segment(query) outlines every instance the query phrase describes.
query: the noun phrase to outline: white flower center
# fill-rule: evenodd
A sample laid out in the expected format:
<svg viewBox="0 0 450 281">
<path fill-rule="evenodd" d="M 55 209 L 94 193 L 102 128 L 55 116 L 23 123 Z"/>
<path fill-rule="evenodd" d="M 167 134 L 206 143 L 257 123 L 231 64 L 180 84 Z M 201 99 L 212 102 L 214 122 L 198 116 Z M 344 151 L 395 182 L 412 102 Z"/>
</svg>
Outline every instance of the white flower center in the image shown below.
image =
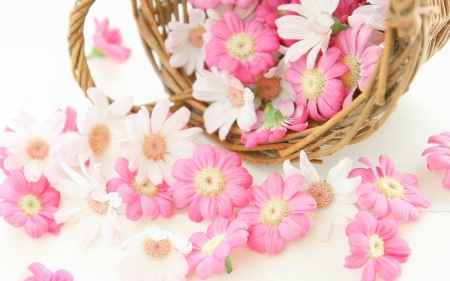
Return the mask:
<svg viewBox="0 0 450 281">
<path fill-rule="evenodd" d="M 203 255 L 209 254 L 215 250 L 219 245 L 222 242 L 226 239 L 226 234 L 222 234 L 214 237 L 204 244 L 204 245 L 201 249 L 202 254 L 205 254 Z"/>
<path fill-rule="evenodd" d="M 234 87 L 229 87 L 228 90 L 228 97 L 231 104 L 235 107 L 239 107 L 243 106 L 245 102 L 244 97 L 244 91 L 238 89 Z"/>
<path fill-rule="evenodd" d="M 287 202 L 284 200 L 279 198 L 275 198 L 270 200 L 265 203 L 261 210 L 260 216 L 261 220 L 262 223 L 268 226 L 277 226 L 281 223 L 282 219 L 288 215 L 289 206 Z"/>
<path fill-rule="evenodd" d="M 342 62 L 349 67 L 350 71 L 347 73 L 341 76 L 340 78 L 346 88 L 351 88 L 357 86 L 358 83 L 361 79 L 361 63 L 359 60 L 358 56 L 354 54 L 349 54 L 344 57 L 344 58 Z"/>
<path fill-rule="evenodd" d="M 281 92 L 281 90 L 280 79 L 276 77 L 268 78 L 267 78 L 263 76 L 257 81 L 257 86 L 259 86 L 261 90 L 258 94 L 265 102 L 269 102 L 276 98 Z"/>
<path fill-rule="evenodd" d="M 379 188 L 379 192 L 389 198 L 394 199 L 404 198 L 405 193 L 405 189 L 403 186 L 397 179 L 385 176 L 378 180 L 376 184 Z"/>
<path fill-rule="evenodd" d="M 313 196 L 317 203 L 317 209 L 322 209 L 326 208 L 332 204 L 334 200 L 334 194 L 330 185 L 325 182 L 318 182 L 311 184 L 307 191 L 309 194 Z"/>
<path fill-rule="evenodd" d="M 142 244 L 143 249 L 145 253 L 151 257 L 156 258 L 162 258 L 168 255 L 171 251 L 173 247 L 169 239 L 168 238 L 157 241 L 154 240 L 150 238 L 147 238 Z"/>
<path fill-rule="evenodd" d="M 301 79 L 301 90 L 305 97 L 309 100 L 315 100 L 319 98 L 323 93 L 323 90 L 325 86 L 326 82 L 325 76 L 324 75 L 319 69 L 315 68 L 313 68 L 305 71 Z"/>
<path fill-rule="evenodd" d="M 29 216 L 39 213 L 42 209 L 42 204 L 39 199 L 36 196 L 29 194 L 24 196 L 20 199 L 20 201 L 19 205 L 22 212 Z"/>
<path fill-rule="evenodd" d="M 152 135 L 145 136 L 143 146 L 142 146 L 145 156 L 149 159 L 156 161 L 163 158 L 166 152 L 166 145 L 165 141 L 163 137 L 157 134 L 150 134 Z"/>
<path fill-rule="evenodd" d="M 88 205 L 91 209 L 91 210 L 100 215 L 105 215 L 108 211 L 109 203 L 108 201 L 104 202 L 100 202 L 94 199 L 92 195 L 92 193 L 91 191 L 87 197 L 87 201 Z"/>
<path fill-rule="evenodd" d="M 204 43 L 203 38 L 204 37 L 202 37 L 205 32 L 205 29 L 202 27 L 198 27 L 190 30 L 189 39 L 188 39 L 194 46 L 198 47 L 202 47 Z"/>
<path fill-rule="evenodd" d="M 42 138 L 40 137 L 36 137 L 28 141 L 27 152 L 30 158 L 33 159 L 37 159 L 41 160 L 47 157 L 49 152 L 50 148 L 49 144 Z"/>
<path fill-rule="evenodd" d="M 149 181 L 146 181 L 143 185 L 139 185 L 136 181 L 137 180 L 133 179 L 132 184 L 133 187 L 135 191 L 139 194 L 144 195 L 149 197 L 153 196 L 158 193 L 158 187 Z"/>
<path fill-rule="evenodd" d="M 93 153 L 99 155 L 103 153 L 108 147 L 111 141 L 111 137 L 109 128 L 107 126 L 99 124 L 94 127 L 91 131 L 89 135 L 89 144 Z"/>
<path fill-rule="evenodd" d="M 224 176 L 220 170 L 216 168 L 206 168 L 199 172 L 195 180 L 195 184 L 198 190 L 202 195 L 209 196 L 215 196 L 219 194 L 223 191 L 225 185 L 225 181 L 226 181 Z"/>
<path fill-rule="evenodd" d="M 384 246 L 384 242 L 382 238 L 377 235 L 379 234 L 372 234 L 369 238 L 370 244 L 370 248 L 369 250 L 371 259 L 376 259 L 384 255 L 384 250 L 385 250 Z"/>
<path fill-rule="evenodd" d="M 227 43 L 227 48 L 231 56 L 235 58 L 240 60 L 244 60 L 248 58 L 255 53 L 256 48 L 254 38 L 248 34 L 243 32 L 241 32 L 230 37 Z"/>
</svg>

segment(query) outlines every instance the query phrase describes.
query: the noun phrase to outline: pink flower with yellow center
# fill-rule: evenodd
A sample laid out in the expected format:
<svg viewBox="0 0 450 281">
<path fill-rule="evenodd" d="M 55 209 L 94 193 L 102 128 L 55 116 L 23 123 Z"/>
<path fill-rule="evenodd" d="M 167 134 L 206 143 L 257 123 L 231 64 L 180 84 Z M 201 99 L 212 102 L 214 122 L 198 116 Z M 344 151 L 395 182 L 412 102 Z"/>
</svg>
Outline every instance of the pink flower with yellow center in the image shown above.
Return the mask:
<svg viewBox="0 0 450 281">
<path fill-rule="evenodd" d="M 119 176 L 118 178 L 113 178 L 107 182 L 107 188 L 108 192 L 118 192 L 122 198 L 123 202 L 127 204 L 126 213 L 126 217 L 132 221 L 136 221 L 141 218 L 142 215 L 149 217 L 154 221 L 160 214 L 165 218 L 171 217 L 174 211 L 171 196 L 167 195 L 168 185 L 164 182 L 158 185 L 156 185 L 148 181 L 141 185 L 136 182 L 136 172 L 131 172 L 129 169 L 129 161 L 121 157 L 116 160 L 115 169 Z"/>
<path fill-rule="evenodd" d="M 298 60 L 292 63 L 285 75 L 285 79 L 292 84 L 293 89 L 297 94 L 296 103 L 307 107 L 310 117 L 315 120 L 321 122 L 325 122 L 341 110 L 345 96 L 343 82 L 338 78 L 348 72 L 350 68 L 338 61 L 342 53 L 338 48 L 330 48 L 311 69 L 306 66 L 306 58 L 302 57 Z"/>
<path fill-rule="evenodd" d="M 60 201 L 60 193 L 50 186 L 46 178 L 42 176 L 37 182 L 30 182 L 26 180 L 22 171 L 18 170 L 14 170 L 9 172 L 5 181 L 0 186 L 0 199 L 4 199 L 0 203 L 0 214 L 6 222 L 17 228 L 23 226 L 27 235 L 33 238 L 38 238 L 47 232 L 55 236 L 59 234 L 59 227 L 55 221 L 54 214 L 58 210 L 58 206 Z"/>
<path fill-rule="evenodd" d="M 255 206 L 248 206 L 240 210 L 236 213 L 236 217 L 246 220 L 250 224 L 248 245 L 252 249 L 259 252 L 266 252 L 270 254 L 279 254 L 284 248 L 285 241 L 292 241 L 304 236 L 310 231 L 310 221 L 304 213 L 316 210 L 316 202 L 310 194 L 298 190 L 303 181 L 303 177 L 297 175 L 287 178 L 285 182 L 282 177 L 277 172 L 272 172 L 260 187 L 255 185 L 251 190 L 252 200 Z"/>
<path fill-rule="evenodd" d="M 373 32 L 372 27 L 363 23 L 360 23 L 355 26 L 346 30 L 340 32 L 336 38 L 335 45 L 343 52 L 339 60 L 349 68 L 349 72 L 341 76 L 340 78 L 344 85 L 345 96 L 344 107 L 350 103 L 353 99 L 353 94 L 357 88 L 363 92 L 370 78 L 378 60 L 381 54 L 382 48 L 377 45 L 369 45 L 367 44 L 370 39 Z"/>
<path fill-rule="evenodd" d="M 233 214 L 233 207 L 243 208 L 249 204 L 250 195 L 247 190 L 252 184 L 253 178 L 242 165 L 242 161 L 238 154 L 234 153 L 227 153 L 224 149 L 204 144 L 197 147 L 194 152 L 193 159 L 181 159 L 175 162 L 172 172 L 173 176 L 177 181 L 169 187 L 169 191 L 177 208 L 182 208 L 189 206 L 189 218 L 193 221 L 198 222 L 204 219 L 211 219 L 217 214 L 225 218 L 230 218 Z"/>
<path fill-rule="evenodd" d="M 362 183 L 357 189 L 358 199 L 358 203 L 363 210 L 373 210 L 374 214 L 380 219 L 387 217 L 391 213 L 395 216 L 395 220 L 404 221 L 410 220 L 415 221 L 419 219 L 419 212 L 418 207 L 427 208 L 430 204 L 430 199 L 417 188 L 418 180 L 414 175 L 406 173 L 402 174 L 398 173 L 393 162 L 386 154 L 379 157 L 380 166 L 376 166 L 367 158 L 362 157 L 358 160 L 370 168 L 356 168 L 351 171 L 350 177 L 360 176 L 362 179 Z"/>
<path fill-rule="evenodd" d="M 29 277 L 28 277 L 23 281 L 73 281 L 73 277 L 71 273 L 69 271 L 62 269 L 60 269 L 53 273 L 53 272 L 42 264 L 38 262 L 34 262 L 28 266 L 28 270 L 34 275 Z"/>
<path fill-rule="evenodd" d="M 432 136 L 429 138 L 428 143 L 438 145 L 427 149 L 422 153 L 422 157 L 423 156 L 428 154 L 427 159 L 427 166 L 429 170 L 445 170 L 445 176 L 442 182 L 444 188 L 450 189 L 450 132 L 445 132 L 438 135 Z"/>
<path fill-rule="evenodd" d="M 214 24 L 210 30 L 212 34 L 211 38 L 205 47 L 206 53 L 206 62 L 209 68 L 215 66 L 221 70 L 228 70 L 230 74 L 234 74 L 242 83 L 250 84 L 255 82 L 255 77 L 267 72 L 270 67 L 274 66 L 274 59 L 272 53 L 280 47 L 275 29 L 266 28 L 262 22 L 255 20 L 250 20 L 245 24 L 241 18 L 234 12 L 229 11 L 224 14 L 224 21 L 220 21 Z"/>
</svg>

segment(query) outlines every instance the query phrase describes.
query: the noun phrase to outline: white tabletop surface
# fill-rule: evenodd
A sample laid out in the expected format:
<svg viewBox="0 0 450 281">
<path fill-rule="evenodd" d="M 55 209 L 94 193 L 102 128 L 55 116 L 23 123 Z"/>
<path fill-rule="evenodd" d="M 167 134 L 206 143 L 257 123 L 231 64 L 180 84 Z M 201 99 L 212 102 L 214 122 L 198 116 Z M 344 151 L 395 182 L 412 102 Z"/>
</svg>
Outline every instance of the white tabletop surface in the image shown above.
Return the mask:
<svg viewBox="0 0 450 281">
<path fill-rule="evenodd" d="M 422 280 L 449 280 L 450 272 L 450 192 L 442 187 L 443 172 L 431 172 L 427 170 L 425 158 L 420 155 L 427 146 L 427 137 L 450 130 L 450 44 L 444 49 L 422 67 L 408 93 L 401 99 L 397 109 L 384 126 L 373 136 L 362 143 L 346 147 L 337 153 L 325 159 L 325 164 L 316 166 L 322 177 L 342 158 L 347 157 L 353 160 L 355 166 L 362 167 L 356 160 L 363 155 L 377 162 L 379 154 L 387 154 L 393 159 L 399 172 L 415 174 L 419 180 L 419 187 L 433 202 L 427 210 L 421 210 L 421 219 L 416 222 L 400 223 L 400 234 L 410 245 L 412 253 L 407 262 L 402 265 L 402 275 L 399 280 L 417 281 Z M 18 116 L 18 108 L 24 108 L 39 116 L 50 115 L 56 108 L 68 105 L 81 110 L 88 102 L 71 76 L 67 42 L 68 16 L 74 1 L 62 0 L 30 1 L 4 1 L 0 2 L 0 127 L 7 125 L 12 118 Z M 99 237 L 87 251 L 80 250 L 75 241 L 75 224 L 62 225 L 60 234 L 57 238 L 48 234 L 37 240 L 27 236 L 22 228 L 16 229 L 0 219 L 0 280 L 5 281 L 23 280 L 28 274 L 27 265 L 38 260 L 54 270 L 61 268 L 69 269 L 77 281 L 117 280 L 113 268 L 119 244 L 110 244 Z M 223 274 L 210 280 L 346 280 L 359 280 L 363 269 L 353 270 L 343 268 L 344 258 L 350 253 L 346 235 L 334 231 L 328 243 L 319 243 L 313 232 L 305 238 L 286 243 L 284 251 L 276 256 L 254 252 L 246 246 L 231 253 L 234 270 L 230 276 Z M 165 96 L 161 84 L 151 68 L 143 50 L 132 15 L 130 2 L 125 0 L 98 0 L 87 17 L 86 35 L 88 49 L 92 41 L 93 18 L 109 17 L 112 27 L 120 27 L 124 38 L 124 44 L 132 48 L 132 55 L 126 63 L 118 63 L 108 59 L 95 59 L 89 61 L 96 84 L 114 98 L 132 94 L 137 105 Z M 189 221 L 186 214 L 180 213 L 167 220 L 159 219 L 153 223 L 148 217 L 133 223 L 124 217 L 120 218 L 123 228 L 119 237 L 123 240 L 151 225 L 155 224 L 187 238 L 194 232 L 206 230 L 209 222 L 195 223 Z M 281 165 L 264 166 L 244 163 L 254 178 L 254 185 L 260 185 L 273 170 L 282 173 Z M 203 136 L 196 143 L 208 143 L 208 139 Z M 190 274 L 187 280 L 197 280 L 194 274 Z M 62 199 L 61 206 L 68 204 Z"/>
</svg>

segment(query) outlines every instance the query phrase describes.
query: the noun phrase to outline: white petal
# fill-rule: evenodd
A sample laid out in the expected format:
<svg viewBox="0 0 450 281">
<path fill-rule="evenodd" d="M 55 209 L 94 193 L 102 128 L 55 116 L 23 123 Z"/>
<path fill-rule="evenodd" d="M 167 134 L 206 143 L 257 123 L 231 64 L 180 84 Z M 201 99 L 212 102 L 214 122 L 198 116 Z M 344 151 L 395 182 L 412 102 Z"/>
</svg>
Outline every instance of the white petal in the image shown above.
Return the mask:
<svg viewBox="0 0 450 281">
<path fill-rule="evenodd" d="M 361 178 L 359 175 L 358 177 L 352 178 L 348 178 L 344 180 L 335 182 L 332 184 L 333 192 L 337 194 L 339 194 L 346 195 L 351 193 L 355 193 L 356 188 L 361 184 Z"/>
<path fill-rule="evenodd" d="M 147 161 L 147 175 L 149 180 L 153 183 L 157 185 L 162 183 L 163 180 L 162 173 L 159 166 L 156 162 L 152 161 Z"/>
<path fill-rule="evenodd" d="M 70 196 L 82 198 L 86 198 L 86 197 L 91 190 L 88 186 L 89 185 L 80 185 L 68 180 L 66 180 L 59 178 L 56 182 L 56 186 L 58 190 Z"/>
<path fill-rule="evenodd" d="M 25 139 L 27 140 L 33 137 L 34 137 L 35 133 L 30 127 L 30 125 L 26 123 L 22 120 L 12 120 L 9 125 L 9 128 L 15 132 L 5 132 L 1 134 L 3 134 L 7 137 L 12 137 L 12 134 L 17 135 L 14 137 L 19 138 Z M 2 144 L 1 139 L 3 139 L 3 137 L 1 137 L 0 141 L 0 145 Z M 35 131 L 39 130 L 36 126 Z"/>
<path fill-rule="evenodd" d="M 327 219 L 317 219 L 315 220 L 315 224 L 314 226 L 316 230 L 316 232 L 318 236 L 319 241 L 324 242 L 330 241 L 329 240 L 331 233 L 333 224 Z"/>
<path fill-rule="evenodd" d="M 178 141 L 175 141 L 167 142 L 166 152 L 180 158 L 186 159 L 191 157 L 192 156 L 196 146 L 195 145 L 192 141 L 182 140 Z"/>
<path fill-rule="evenodd" d="M 30 182 L 37 182 L 40 178 L 42 175 L 43 170 L 42 163 L 41 161 L 34 159 L 29 161 L 24 165 L 24 174 L 26 179 Z"/>
<path fill-rule="evenodd" d="M 25 152 L 20 152 L 22 153 L 18 153 L 11 155 L 4 160 L 4 166 L 6 170 L 17 170 L 23 168 L 24 166 L 30 159 L 27 153 Z"/>
<path fill-rule="evenodd" d="M 288 177 L 295 175 L 302 175 L 299 169 L 295 168 L 291 163 L 289 159 L 288 159 L 283 162 L 283 168 L 284 174 Z"/>
<path fill-rule="evenodd" d="M 124 116 L 129 113 L 132 107 L 133 99 L 130 95 L 125 97 L 121 98 L 118 100 L 109 105 L 108 110 L 108 115 L 115 115 Z"/>
<path fill-rule="evenodd" d="M 141 111 L 141 110 L 136 114 L 130 115 L 128 119 L 125 122 L 126 130 L 128 135 L 128 139 L 132 140 L 131 141 L 140 143 L 143 142 L 145 132 L 141 131 L 140 128 L 140 123 L 138 115 Z M 148 135 L 150 131 L 149 124 L 148 116 L 144 117 L 140 117 L 147 123 L 148 127 L 146 134 Z M 140 115 L 146 115 L 144 114 L 140 113 L 142 114 Z"/>
<path fill-rule="evenodd" d="M 346 234 L 346 228 L 348 224 L 348 220 L 346 217 L 336 214 L 331 218 L 332 223 L 339 232 L 344 235 Z"/>
<path fill-rule="evenodd" d="M 152 133 L 159 134 L 162 127 L 166 119 L 170 106 L 170 101 L 167 99 L 162 99 L 158 101 L 153 109 L 151 117 L 151 129 Z"/>
<path fill-rule="evenodd" d="M 79 204 L 63 208 L 54 213 L 54 218 L 57 224 L 68 223 L 72 222 L 77 221 L 89 214 L 92 211 L 85 205 L 87 204 Z"/>
<path fill-rule="evenodd" d="M 331 206 L 335 211 L 337 213 L 348 218 L 353 219 L 355 218 L 355 216 L 358 212 L 358 210 L 354 204 L 348 204 L 335 201 Z"/>
<path fill-rule="evenodd" d="M 168 165 L 169 164 L 162 160 L 158 160 L 156 163 L 160 169 L 164 182 L 165 182 L 169 185 L 173 184 L 175 181 L 171 173 L 172 167 Z"/>
<path fill-rule="evenodd" d="M 63 113 L 59 111 L 54 112 L 51 116 L 44 119 L 40 126 L 40 133 L 44 136 L 56 136 L 60 134 L 64 128 L 67 116 Z"/>
<path fill-rule="evenodd" d="M 300 169 L 303 176 L 307 179 L 312 182 L 316 182 L 320 181 L 319 175 L 318 174 L 316 170 L 309 160 L 306 153 L 302 150 L 300 153 Z"/>
<path fill-rule="evenodd" d="M 4 147 L 6 148 L 11 144 L 15 143 L 17 141 L 24 141 L 24 138 L 21 138 L 17 133 L 11 132 L 3 132 L 1 133 L 0 134 L 0 147 Z"/>
<path fill-rule="evenodd" d="M 62 168 L 67 174 L 77 185 L 82 186 L 90 186 L 90 182 L 85 178 L 76 172 L 65 163 L 61 163 L 61 166 Z"/>
<path fill-rule="evenodd" d="M 153 225 L 150 227 L 145 229 L 149 237 L 150 238 L 156 241 L 159 241 L 168 238 L 169 232 L 166 231 L 154 225 Z"/>
<path fill-rule="evenodd" d="M 107 97 L 101 89 L 97 88 L 88 88 L 86 92 L 88 96 L 91 100 L 95 106 L 98 112 L 101 119 L 102 121 L 107 115 L 109 103 L 109 102 Z"/>
<path fill-rule="evenodd" d="M 77 119 L 77 128 L 79 132 L 83 135 L 88 136 L 91 132 L 94 126 L 97 125 L 101 118 L 96 108 L 92 107 L 87 107 L 89 108 L 86 108 L 78 114 Z"/>
<path fill-rule="evenodd" d="M 305 5 L 293 4 L 284 4 L 286 5 L 282 5 L 278 6 L 278 10 L 286 10 L 295 12 L 300 15 L 302 15 L 308 18 L 313 18 L 317 16 L 318 15 L 313 12 L 315 11 L 311 11 L 304 6 Z"/>
<path fill-rule="evenodd" d="M 353 162 L 348 158 L 343 158 L 337 165 L 330 169 L 330 170 L 327 177 L 327 182 L 331 185 L 332 185 L 336 182 L 341 181 L 348 177 L 348 175 L 352 167 Z"/>
<path fill-rule="evenodd" d="M 136 116 L 133 121 L 134 121 L 137 129 L 138 129 L 139 135 L 149 135 L 150 133 L 150 120 L 149 113 L 146 107 L 142 106 L 140 110 L 138 112 Z M 165 117 L 166 116 L 162 117 L 165 118 Z"/>
<path fill-rule="evenodd" d="M 186 129 L 176 132 L 171 133 L 165 137 L 170 141 L 174 141 L 183 140 L 193 141 L 199 137 L 203 131 L 202 129 L 197 127 L 193 127 L 193 128 Z"/>
<path fill-rule="evenodd" d="M 19 109 L 19 113 L 23 120 L 21 121 L 28 126 L 31 132 L 31 134 L 36 134 L 38 130 L 39 126 L 39 123 L 37 119 L 32 115 L 26 111 L 24 110 Z"/>
<path fill-rule="evenodd" d="M 316 35 L 312 37 L 295 43 L 289 48 L 287 52 L 285 57 L 287 61 L 292 62 L 296 61 L 297 60 L 312 48 L 318 44 L 321 40 L 323 36 L 317 35 Z"/>
<path fill-rule="evenodd" d="M 101 223 L 101 217 L 96 214 L 92 214 L 88 216 L 81 219 L 78 223 L 76 229 L 76 239 L 78 244 L 80 245 L 81 249 L 86 249 L 91 243 L 98 234 L 100 229 Z"/>
<path fill-rule="evenodd" d="M 161 128 L 160 135 L 165 136 L 167 136 L 172 133 L 176 132 L 180 130 L 188 123 L 190 116 L 190 112 L 187 108 L 183 107 L 178 110 L 164 122 L 164 126 Z"/>
</svg>

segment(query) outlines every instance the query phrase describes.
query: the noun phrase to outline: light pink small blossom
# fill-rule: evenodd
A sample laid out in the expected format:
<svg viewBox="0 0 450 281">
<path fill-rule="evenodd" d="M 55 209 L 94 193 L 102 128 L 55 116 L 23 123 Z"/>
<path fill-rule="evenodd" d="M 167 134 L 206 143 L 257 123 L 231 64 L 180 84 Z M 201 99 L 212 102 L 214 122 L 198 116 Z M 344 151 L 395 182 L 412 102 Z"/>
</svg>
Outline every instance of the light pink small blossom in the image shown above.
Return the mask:
<svg viewBox="0 0 450 281">
<path fill-rule="evenodd" d="M 163 218 L 167 218 L 173 215 L 174 210 L 171 197 L 167 194 L 168 186 L 165 182 L 158 185 L 155 185 L 149 181 L 145 182 L 143 185 L 139 185 L 136 181 L 136 176 L 137 172 L 131 172 L 129 169 L 129 161 L 121 157 L 116 160 L 115 169 L 119 176 L 118 178 L 113 178 L 107 182 L 107 192 L 118 192 L 122 198 L 123 202 L 127 204 L 126 211 L 126 217 L 133 221 L 137 221 L 143 215 L 149 217 L 154 220 L 161 214 Z"/>
<path fill-rule="evenodd" d="M 29 277 L 28 277 L 23 281 L 73 281 L 73 277 L 71 273 L 66 270 L 62 269 L 60 269 L 55 272 L 54 273 L 42 264 L 38 262 L 34 262 L 28 266 L 28 270 L 34 275 Z"/>
<path fill-rule="evenodd" d="M 389 218 L 385 218 L 378 220 L 368 212 L 363 210 L 357 214 L 354 222 L 348 225 L 346 231 L 351 248 L 350 250 L 351 254 L 345 258 L 345 262 L 344 267 L 354 269 L 364 266 L 361 281 L 374 281 L 376 277 L 377 273 L 385 280 L 393 280 L 397 278 L 401 275 L 401 268 L 400 263 L 406 262 L 411 252 L 409 245 L 405 240 L 399 238 L 399 224 L 393 219 Z"/>
<path fill-rule="evenodd" d="M 122 37 L 120 33 L 119 29 L 109 29 L 109 21 L 106 17 L 103 21 L 99 21 L 95 18 L 96 31 L 93 40 L 95 48 L 106 53 L 106 55 L 121 61 L 127 60 L 130 54 L 130 49 L 122 46 Z"/>
<path fill-rule="evenodd" d="M 358 203 L 363 210 L 373 210 L 374 214 L 380 219 L 387 217 L 391 213 L 395 216 L 395 220 L 404 221 L 410 220 L 415 221 L 419 219 L 419 214 L 418 207 L 427 208 L 430 204 L 430 199 L 417 188 L 417 178 L 411 174 L 402 174 L 397 172 L 391 159 L 384 154 L 379 157 L 380 166 L 376 166 L 367 158 L 362 157 L 358 160 L 370 168 L 358 168 L 351 170 L 349 177 L 361 176 L 362 180 L 361 184 L 357 189 L 358 199 Z"/>
<path fill-rule="evenodd" d="M 219 275 L 225 270 L 225 260 L 233 249 L 241 247 L 247 243 L 248 233 L 248 225 L 244 220 L 238 219 L 231 222 L 229 219 L 221 218 L 216 218 L 208 228 L 206 234 L 202 232 L 195 233 L 191 236 L 190 241 L 193 246 L 191 253 L 186 256 L 190 271 L 196 270 L 196 273 L 199 278 L 203 280 L 211 277 L 215 275 Z"/>
<path fill-rule="evenodd" d="M 423 156 L 428 154 L 427 159 L 427 166 L 429 170 L 445 170 L 445 176 L 442 182 L 444 188 L 450 189 L 450 132 L 444 132 L 439 135 L 431 136 L 428 141 L 428 143 L 438 145 L 433 147 L 428 148 L 422 153 L 422 157 Z"/>
<path fill-rule="evenodd" d="M 284 180 L 278 173 L 272 172 L 262 184 L 261 187 L 255 186 L 251 188 L 252 200 L 255 206 L 248 206 L 238 211 L 235 217 L 245 219 L 250 224 L 248 245 L 252 249 L 259 252 L 266 252 L 270 254 L 278 254 L 284 249 L 285 240 L 292 241 L 305 236 L 310 230 L 310 221 L 304 213 L 316 210 L 316 201 L 309 193 L 297 191 L 303 182 L 304 178 L 298 175 L 292 176 Z"/>
<path fill-rule="evenodd" d="M 58 210 L 58 206 L 60 201 L 60 193 L 52 187 L 43 175 L 37 182 L 28 182 L 21 170 L 9 171 L 7 178 L 0 186 L 0 199 L 4 199 L 0 203 L 0 216 L 3 216 L 6 222 L 17 228 L 23 226 L 27 235 L 33 238 L 38 238 L 47 232 L 55 236 L 59 235 L 59 227 L 55 221 L 54 214 Z"/>
<path fill-rule="evenodd" d="M 203 144 L 196 148 L 192 159 L 181 159 L 176 161 L 172 170 L 172 175 L 177 181 L 169 187 L 169 191 L 177 208 L 182 208 L 189 206 L 189 218 L 193 221 L 198 222 L 204 219 L 212 219 L 217 214 L 225 218 L 230 218 L 233 214 L 233 207 L 241 208 L 248 205 L 251 196 L 247 189 L 251 186 L 253 179 L 246 169 L 242 165 L 242 161 L 238 154 L 234 153 L 229 153 L 221 148 Z"/>
</svg>

